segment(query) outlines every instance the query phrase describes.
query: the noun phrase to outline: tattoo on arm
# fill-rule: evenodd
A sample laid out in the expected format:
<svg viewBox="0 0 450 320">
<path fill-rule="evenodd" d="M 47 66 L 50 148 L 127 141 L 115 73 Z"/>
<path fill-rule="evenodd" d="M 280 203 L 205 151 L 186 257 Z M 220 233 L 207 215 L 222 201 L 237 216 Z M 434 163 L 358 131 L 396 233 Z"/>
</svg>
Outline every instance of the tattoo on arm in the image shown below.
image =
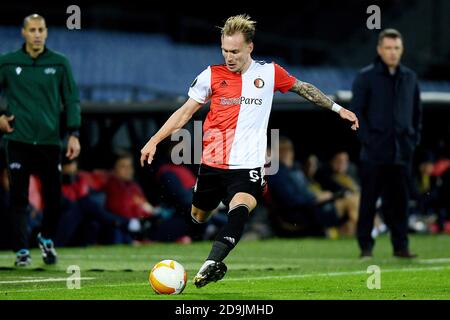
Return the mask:
<svg viewBox="0 0 450 320">
<path fill-rule="evenodd" d="M 293 87 L 288 91 L 294 92 L 303 97 L 309 101 L 326 108 L 331 109 L 334 102 L 330 99 L 323 93 L 313 85 L 309 83 L 297 80 Z"/>
</svg>

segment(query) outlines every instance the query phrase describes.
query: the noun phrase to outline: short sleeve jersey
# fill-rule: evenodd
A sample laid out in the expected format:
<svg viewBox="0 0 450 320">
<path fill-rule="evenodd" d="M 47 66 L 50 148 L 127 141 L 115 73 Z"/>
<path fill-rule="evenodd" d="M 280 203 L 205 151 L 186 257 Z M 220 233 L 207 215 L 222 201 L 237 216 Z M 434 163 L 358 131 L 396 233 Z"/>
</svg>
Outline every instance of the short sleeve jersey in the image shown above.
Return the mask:
<svg viewBox="0 0 450 320">
<path fill-rule="evenodd" d="M 218 65 L 210 66 L 201 73 L 192 83 L 188 93 L 189 97 L 202 104 L 211 101 L 210 110 L 203 125 L 203 140 L 202 163 L 213 167 L 227 169 L 250 169 L 264 166 L 267 143 L 267 127 L 273 99 L 274 92 L 278 91 L 285 93 L 295 84 L 296 78 L 292 76 L 278 64 L 252 60 L 248 70 L 242 74 L 229 71 L 225 65 Z"/>
</svg>

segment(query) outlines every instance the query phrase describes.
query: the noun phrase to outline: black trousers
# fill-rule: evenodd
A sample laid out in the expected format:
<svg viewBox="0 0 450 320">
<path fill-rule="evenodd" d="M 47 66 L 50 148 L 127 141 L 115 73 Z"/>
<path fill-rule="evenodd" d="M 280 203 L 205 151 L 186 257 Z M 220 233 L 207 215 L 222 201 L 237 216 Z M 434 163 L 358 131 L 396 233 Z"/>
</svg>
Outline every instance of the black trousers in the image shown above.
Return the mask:
<svg viewBox="0 0 450 320">
<path fill-rule="evenodd" d="M 44 205 L 41 235 L 46 238 L 54 238 L 61 211 L 61 147 L 54 145 L 35 145 L 12 141 L 7 141 L 6 146 L 8 171 L 10 182 L 11 229 L 11 243 L 13 251 L 17 251 L 21 249 L 27 249 L 29 246 L 28 240 L 29 196 L 29 182 L 31 174 L 38 175 L 42 184 L 42 192 Z"/>
<path fill-rule="evenodd" d="M 374 224 L 374 220 L 376 212 L 376 201 L 381 195 L 383 217 L 390 231 L 392 244 L 394 251 L 408 249 L 408 213 L 409 191 L 410 167 L 407 165 L 385 164 L 375 164 L 364 162 L 361 165 L 361 193 L 358 224 L 357 225 L 357 237 L 360 249 L 371 251 L 375 242 L 371 235 Z"/>
</svg>

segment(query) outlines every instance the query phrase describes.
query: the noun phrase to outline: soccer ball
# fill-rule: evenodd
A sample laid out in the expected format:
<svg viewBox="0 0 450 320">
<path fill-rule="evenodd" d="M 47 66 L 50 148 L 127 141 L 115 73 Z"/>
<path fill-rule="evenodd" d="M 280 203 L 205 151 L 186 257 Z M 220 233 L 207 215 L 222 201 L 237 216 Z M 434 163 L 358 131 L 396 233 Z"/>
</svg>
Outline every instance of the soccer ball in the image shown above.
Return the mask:
<svg viewBox="0 0 450 320">
<path fill-rule="evenodd" d="M 154 266 L 150 272 L 149 276 L 149 280 L 150 284 L 154 291 L 158 294 L 180 294 L 184 289 L 186 285 L 187 279 L 187 274 L 184 268 L 181 264 L 174 260 L 164 260 L 159 262 Z"/>
</svg>

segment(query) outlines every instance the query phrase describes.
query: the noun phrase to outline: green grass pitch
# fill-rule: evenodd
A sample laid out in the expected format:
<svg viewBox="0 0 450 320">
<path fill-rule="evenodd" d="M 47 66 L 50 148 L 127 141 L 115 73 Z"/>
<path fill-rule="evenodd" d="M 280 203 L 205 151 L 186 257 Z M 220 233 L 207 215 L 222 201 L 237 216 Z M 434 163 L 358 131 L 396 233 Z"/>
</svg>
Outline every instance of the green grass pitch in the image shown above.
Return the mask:
<svg viewBox="0 0 450 320">
<path fill-rule="evenodd" d="M 414 235 L 409 238 L 412 251 L 419 254 L 419 258 L 407 262 L 393 257 L 388 236 L 378 237 L 374 252 L 375 257 L 369 260 L 360 260 L 355 239 L 330 240 L 326 239 L 275 239 L 260 241 L 242 241 L 225 261 L 229 271 L 222 280 L 197 290 L 191 280 L 210 250 L 211 242 L 204 242 L 187 245 L 171 244 L 150 244 L 137 247 L 125 246 L 100 246 L 84 248 L 59 248 L 60 261 L 56 266 L 45 266 L 37 249 L 31 250 L 33 261 L 32 266 L 21 270 L 13 267 L 14 254 L 6 251 L 0 252 L 0 300 L 9 299 L 171 299 L 258 300 L 361 299 L 450 299 L 450 237 L 444 235 L 434 236 Z M 162 259 L 175 259 L 187 269 L 188 283 L 182 295 L 168 296 L 155 294 L 148 283 L 148 272 L 154 264 Z M 81 289 L 68 289 L 66 285 L 67 269 L 69 265 L 79 265 L 81 272 Z M 381 270 L 381 289 L 367 289 L 368 278 L 373 274 L 366 273 L 369 265 L 378 265 Z"/>
</svg>

